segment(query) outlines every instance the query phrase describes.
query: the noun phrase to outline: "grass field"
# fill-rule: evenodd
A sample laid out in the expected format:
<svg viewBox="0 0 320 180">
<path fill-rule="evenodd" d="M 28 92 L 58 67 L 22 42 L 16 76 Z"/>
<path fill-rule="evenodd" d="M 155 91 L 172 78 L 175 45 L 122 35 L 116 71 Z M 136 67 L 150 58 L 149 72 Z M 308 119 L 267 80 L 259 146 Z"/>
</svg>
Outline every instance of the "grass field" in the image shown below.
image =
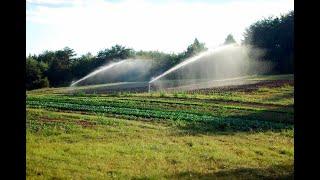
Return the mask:
<svg viewBox="0 0 320 180">
<path fill-rule="evenodd" d="M 278 78 L 274 76 L 264 76 L 258 78 L 263 81 L 267 81 L 277 85 L 264 84 L 234 89 L 194 91 L 186 92 L 148 92 L 135 93 L 125 92 L 102 94 L 67 93 L 66 88 L 44 89 L 27 92 L 26 106 L 27 116 L 27 179 L 200 179 L 293 179 L 294 149 L 294 131 L 293 122 L 294 88 L 292 83 L 283 80 L 292 80 L 292 76 L 282 76 Z"/>
</svg>

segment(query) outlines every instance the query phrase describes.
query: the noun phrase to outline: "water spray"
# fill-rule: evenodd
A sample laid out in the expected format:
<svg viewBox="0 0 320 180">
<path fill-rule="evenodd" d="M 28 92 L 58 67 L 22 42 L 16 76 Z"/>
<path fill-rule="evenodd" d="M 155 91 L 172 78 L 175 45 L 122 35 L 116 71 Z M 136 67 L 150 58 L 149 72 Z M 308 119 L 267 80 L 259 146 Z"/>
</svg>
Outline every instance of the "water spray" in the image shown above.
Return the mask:
<svg viewBox="0 0 320 180">
<path fill-rule="evenodd" d="M 237 45 L 235 44 L 228 44 L 230 45 L 226 45 L 210 50 L 208 50 L 195 56 L 188 59 L 171 68 L 160 75 L 156 77 L 149 82 L 150 83 L 154 82 L 170 73 L 175 71 L 187 65 L 196 61 L 197 61 L 202 58 L 210 55 L 216 52 L 220 51 L 229 47 L 233 47 Z"/>
<path fill-rule="evenodd" d="M 264 71 L 268 69 L 268 65 L 255 61 L 263 52 L 259 49 L 253 49 L 249 46 L 244 46 L 235 43 L 231 44 L 225 45 L 212 49 L 211 49 L 189 58 L 174 66 L 158 76 L 149 80 L 149 90 L 151 83 L 162 88 L 167 88 L 171 89 L 180 88 L 193 88 L 191 89 L 208 88 L 223 85 L 227 85 L 249 83 L 249 81 L 245 80 L 252 71 L 258 70 L 260 72 Z"/>
<path fill-rule="evenodd" d="M 121 61 L 109 64 L 98 69 L 84 77 L 79 80 L 75 82 L 70 85 L 71 87 L 74 86 L 79 83 L 99 73 L 106 70 L 111 68 L 117 65 L 119 65 L 129 60 L 123 60 Z"/>
</svg>

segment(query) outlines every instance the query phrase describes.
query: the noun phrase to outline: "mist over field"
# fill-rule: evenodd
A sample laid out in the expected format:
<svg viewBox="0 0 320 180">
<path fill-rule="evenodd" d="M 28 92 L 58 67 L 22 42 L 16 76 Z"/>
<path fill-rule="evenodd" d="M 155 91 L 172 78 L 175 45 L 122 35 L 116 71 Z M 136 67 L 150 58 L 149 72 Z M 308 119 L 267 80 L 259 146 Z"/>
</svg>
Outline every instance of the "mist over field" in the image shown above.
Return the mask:
<svg viewBox="0 0 320 180">
<path fill-rule="evenodd" d="M 156 77 L 152 77 L 150 83 L 158 89 L 165 89 L 167 84 L 171 87 L 185 85 L 196 84 L 192 89 L 203 88 L 200 84 L 202 82 L 206 84 L 206 87 L 215 86 L 215 84 L 209 82 L 218 82 L 216 80 L 240 79 L 250 75 L 261 75 L 270 72 L 272 68 L 272 64 L 269 62 L 259 61 L 263 56 L 263 50 L 233 43 L 216 48 L 211 50 L 207 50 L 195 56 L 185 60 L 181 63 L 173 67 Z M 235 81 L 235 83 L 239 83 Z"/>
<path fill-rule="evenodd" d="M 116 62 L 107 64 L 100 67 L 79 80 L 72 83 L 71 86 L 78 85 L 103 84 L 105 83 L 122 82 L 130 82 L 145 81 L 149 77 L 147 76 L 152 65 L 152 60 L 148 59 L 124 59 L 126 60 L 121 60 Z"/>
</svg>

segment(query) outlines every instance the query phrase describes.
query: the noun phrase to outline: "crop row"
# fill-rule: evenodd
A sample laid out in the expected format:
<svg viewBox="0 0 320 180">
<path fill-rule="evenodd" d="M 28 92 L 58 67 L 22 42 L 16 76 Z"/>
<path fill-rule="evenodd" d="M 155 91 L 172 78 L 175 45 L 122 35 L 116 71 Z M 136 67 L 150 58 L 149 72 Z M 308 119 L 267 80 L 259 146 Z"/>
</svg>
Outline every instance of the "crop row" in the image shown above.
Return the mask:
<svg viewBox="0 0 320 180">
<path fill-rule="evenodd" d="M 272 122 L 255 120 L 249 120 L 238 118 L 222 118 L 205 115 L 200 115 L 182 112 L 168 111 L 155 110 L 143 109 L 137 109 L 116 107 L 104 106 L 87 105 L 68 103 L 49 102 L 31 101 L 27 101 L 27 106 L 35 108 L 54 108 L 62 110 L 82 111 L 99 113 L 114 114 L 128 116 L 134 116 L 142 118 L 148 118 L 146 119 L 152 118 L 156 119 L 177 120 L 189 121 L 209 122 L 219 124 L 225 124 L 229 127 L 233 129 L 241 129 L 245 128 L 254 129 L 278 129 L 282 128 L 291 127 L 292 125 L 281 123 Z"/>
<path fill-rule="evenodd" d="M 241 106 L 234 105 L 230 105 L 215 103 L 194 102 L 190 101 L 165 100 L 159 99 L 149 99 L 141 98 L 137 99 L 133 98 L 116 98 L 94 97 L 81 97 L 75 98 L 68 96 L 38 97 L 30 97 L 26 100 L 48 101 L 61 102 L 67 102 L 65 101 L 73 102 L 97 105 L 108 105 L 118 103 L 117 107 L 118 106 L 126 106 L 130 105 L 135 106 L 140 106 L 138 105 L 146 106 L 151 104 L 157 106 L 163 105 L 162 107 L 168 106 L 172 106 L 177 107 L 177 105 L 182 107 L 201 108 L 205 107 L 206 108 L 214 108 L 215 110 L 218 108 L 237 110 L 254 111 L 265 112 L 269 112 L 284 113 L 293 114 L 293 112 L 287 109 L 269 109 L 256 107 L 252 107 L 244 106 L 242 103 Z"/>
<path fill-rule="evenodd" d="M 223 117 L 240 117 L 248 119 L 257 119 L 265 121 L 282 122 L 287 122 L 292 123 L 293 115 L 286 113 L 282 113 L 278 115 L 273 115 L 276 113 L 262 110 L 247 110 L 226 108 L 222 106 L 209 106 L 177 104 L 170 104 L 156 102 L 148 103 L 136 101 L 116 99 L 86 98 L 76 98 L 78 99 L 67 97 L 30 97 L 27 102 L 30 101 L 51 102 L 64 103 L 80 104 L 84 105 L 105 106 L 120 108 L 125 108 L 145 110 L 172 111 L 180 113 L 185 113 L 198 115 L 202 116 L 203 115 Z"/>
</svg>

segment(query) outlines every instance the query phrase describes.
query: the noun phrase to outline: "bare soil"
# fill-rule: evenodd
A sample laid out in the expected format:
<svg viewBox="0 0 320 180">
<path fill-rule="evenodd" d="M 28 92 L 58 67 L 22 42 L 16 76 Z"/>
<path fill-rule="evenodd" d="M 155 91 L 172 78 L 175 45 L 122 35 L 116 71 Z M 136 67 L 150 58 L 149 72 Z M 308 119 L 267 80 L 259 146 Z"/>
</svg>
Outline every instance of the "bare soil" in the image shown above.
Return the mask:
<svg viewBox="0 0 320 180">
<path fill-rule="evenodd" d="M 195 90 L 190 90 L 186 92 L 190 93 L 194 93 L 209 94 L 213 92 L 223 92 L 230 91 L 247 92 L 251 92 L 256 90 L 262 87 L 270 87 L 268 88 L 276 87 L 280 87 L 286 84 L 290 85 L 294 85 L 294 81 L 292 80 L 267 80 L 263 81 L 260 81 L 256 83 L 250 84 L 236 85 L 224 86 L 208 88 L 199 89 Z"/>
</svg>

